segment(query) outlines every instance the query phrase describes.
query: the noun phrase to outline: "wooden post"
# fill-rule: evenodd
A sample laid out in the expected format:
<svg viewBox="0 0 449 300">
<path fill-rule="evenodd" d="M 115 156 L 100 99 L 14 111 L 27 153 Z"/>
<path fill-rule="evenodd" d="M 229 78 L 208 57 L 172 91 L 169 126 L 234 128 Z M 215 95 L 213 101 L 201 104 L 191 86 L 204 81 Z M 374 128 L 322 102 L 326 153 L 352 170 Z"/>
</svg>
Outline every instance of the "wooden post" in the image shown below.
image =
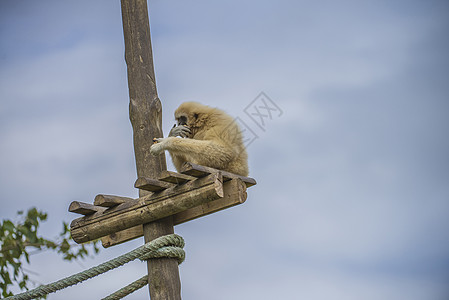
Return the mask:
<svg viewBox="0 0 449 300">
<path fill-rule="evenodd" d="M 138 177 L 158 178 L 166 168 L 165 155 L 161 155 L 156 157 L 152 156 L 149 151 L 153 137 L 162 137 L 162 106 L 157 94 L 152 55 L 147 0 L 121 0 L 122 13 L 125 44 L 125 59 L 127 64 L 130 105 L 130 118 L 133 129 L 136 164 Z M 181 287 L 177 260 L 166 258 L 148 260 L 149 292 L 152 300 L 181 299 Z M 164 219 L 143 225 L 145 243 L 163 235 L 174 233 L 172 216 Z M 148 191 L 139 189 L 139 197 L 147 195 Z"/>
</svg>

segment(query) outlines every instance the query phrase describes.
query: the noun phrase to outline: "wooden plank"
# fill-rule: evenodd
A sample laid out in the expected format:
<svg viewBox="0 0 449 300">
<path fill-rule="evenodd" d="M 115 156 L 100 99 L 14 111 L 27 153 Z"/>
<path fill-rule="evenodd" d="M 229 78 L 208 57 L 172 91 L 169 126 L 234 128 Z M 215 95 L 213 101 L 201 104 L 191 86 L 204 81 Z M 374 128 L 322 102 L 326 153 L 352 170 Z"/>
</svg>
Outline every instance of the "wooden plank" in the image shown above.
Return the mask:
<svg viewBox="0 0 449 300">
<path fill-rule="evenodd" d="M 141 225 L 137 225 L 137 226 L 113 233 L 101 238 L 102 245 L 105 249 L 106 248 L 126 242 L 132 240 L 136 238 L 143 237 L 143 226 Z"/>
<path fill-rule="evenodd" d="M 161 192 L 157 194 L 148 195 L 135 200 L 124 203 L 105 211 L 101 214 L 97 213 L 86 217 L 75 219 L 71 224 L 71 234 L 74 241 L 78 243 L 82 243 L 97 239 L 106 235 L 139 225 L 155 221 L 205 203 L 224 197 L 222 178 L 221 174 L 212 174 L 208 176 Z"/>
<path fill-rule="evenodd" d="M 100 194 L 95 197 L 94 201 L 94 205 L 100 206 L 103 207 L 114 207 L 126 202 L 134 200 L 134 199 L 126 197 L 115 196 L 111 195 L 106 195 Z"/>
<path fill-rule="evenodd" d="M 159 192 L 173 186 L 172 184 L 155 179 L 143 177 L 141 177 L 136 180 L 134 187 L 137 188 L 152 192 Z"/>
<path fill-rule="evenodd" d="M 113 233 L 110 234 L 101 238 L 101 241 L 104 248 L 106 248 L 127 242 L 134 239 L 141 237 L 143 237 L 143 227 L 142 225 L 138 225 L 124 230 Z"/>
<path fill-rule="evenodd" d="M 70 205 L 68 211 L 74 213 L 85 215 L 91 215 L 97 212 L 101 212 L 105 210 L 103 207 L 99 207 L 94 205 L 82 202 L 77 201 L 73 201 Z"/>
<path fill-rule="evenodd" d="M 190 209 L 179 213 L 173 216 L 173 221 L 175 225 L 181 224 L 191 220 L 199 218 L 237 205 L 241 204 L 245 202 L 247 198 L 246 187 L 245 183 L 239 178 L 234 178 L 224 184 L 224 197 L 220 199 L 206 203 Z"/>
<path fill-rule="evenodd" d="M 163 171 L 160 176 L 159 180 L 175 184 L 182 184 L 195 179 L 195 177 L 190 176 L 174 172 L 170 171 Z"/>
<path fill-rule="evenodd" d="M 245 183 L 247 187 L 250 187 L 257 184 L 256 180 L 253 178 L 243 176 L 225 171 L 220 170 L 209 167 L 199 165 L 188 162 L 186 162 L 182 167 L 181 173 L 184 174 L 196 177 L 202 177 L 215 172 L 221 172 L 223 177 L 224 181 L 227 181 L 233 178 L 240 178 Z"/>
<path fill-rule="evenodd" d="M 182 168 L 181 173 L 184 174 L 200 178 L 201 177 L 207 176 L 207 175 L 212 173 L 215 171 L 220 171 L 218 170 L 207 170 L 206 167 L 200 166 L 187 162 L 183 164 Z"/>
<path fill-rule="evenodd" d="M 241 180 L 242 179 L 235 178 L 223 184 L 224 197 L 210 202 L 206 204 L 200 205 L 174 215 L 173 218 L 175 225 L 181 224 L 194 219 L 237 205 L 244 203 L 247 197 L 246 186 Z M 143 236 L 143 230 L 142 226 L 136 226 L 125 230 L 111 234 L 102 238 L 102 243 L 105 248 L 119 244 Z"/>
</svg>

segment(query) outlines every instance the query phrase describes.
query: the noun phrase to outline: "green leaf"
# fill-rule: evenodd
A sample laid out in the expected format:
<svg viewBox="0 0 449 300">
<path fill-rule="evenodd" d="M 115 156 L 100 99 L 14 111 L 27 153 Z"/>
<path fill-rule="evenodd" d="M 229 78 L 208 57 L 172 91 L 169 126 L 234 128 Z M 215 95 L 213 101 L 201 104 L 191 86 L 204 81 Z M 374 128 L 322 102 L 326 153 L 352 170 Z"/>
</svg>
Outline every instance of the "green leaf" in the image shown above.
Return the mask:
<svg viewBox="0 0 449 300">
<path fill-rule="evenodd" d="M 14 232 L 15 228 L 14 224 L 11 221 L 7 220 L 3 222 L 3 228 L 5 231 Z"/>
<path fill-rule="evenodd" d="M 31 260 L 27 248 L 31 247 L 38 251 L 47 249 L 62 254 L 62 259 L 67 260 L 83 259 L 91 253 L 98 253 L 99 249 L 97 246 L 98 241 L 80 245 L 73 244 L 70 234 L 69 223 L 63 222 L 62 232 L 58 235 L 63 240 L 57 241 L 40 236 L 38 230 L 41 221 L 45 221 L 48 217 L 47 213 L 38 211 L 35 207 L 28 209 L 25 215 L 24 210 L 17 213 L 22 219 L 16 224 L 9 220 L 0 221 L 0 290 L 3 297 L 11 296 L 14 294 L 9 289 L 14 285 L 18 286 L 21 290 L 27 290 L 30 280 L 22 266 L 23 259 L 29 264 Z M 12 279 L 10 271 L 12 271 Z"/>
</svg>

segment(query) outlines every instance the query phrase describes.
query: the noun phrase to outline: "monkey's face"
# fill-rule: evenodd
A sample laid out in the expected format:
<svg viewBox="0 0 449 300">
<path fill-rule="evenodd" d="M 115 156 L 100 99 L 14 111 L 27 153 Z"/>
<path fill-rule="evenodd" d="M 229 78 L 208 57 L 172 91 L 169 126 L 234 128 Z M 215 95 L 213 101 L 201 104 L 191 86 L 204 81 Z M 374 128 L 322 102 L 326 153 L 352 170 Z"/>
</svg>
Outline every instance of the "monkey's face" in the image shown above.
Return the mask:
<svg viewBox="0 0 449 300">
<path fill-rule="evenodd" d="M 187 116 L 183 115 L 181 117 L 180 115 L 177 119 L 177 125 L 179 126 L 183 125 L 188 126 L 187 123 Z"/>
<path fill-rule="evenodd" d="M 194 102 L 186 102 L 181 104 L 175 112 L 175 117 L 177 121 L 178 125 L 183 125 L 188 127 L 191 131 L 191 138 L 204 127 L 210 114 L 211 108 L 202 104 Z"/>
<path fill-rule="evenodd" d="M 197 113 L 192 113 L 194 114 L 184 115 L 184 114 L 179 116 L 176 118 L 178 127 L 179 126 L 182 125 L 190 127 L 200 127 L 198 121 L 199 114 Z"/>
<path fill-rule="evenodd" d="M 196 107 L 185 107 L 185 104 L 184 106 L 180 106 L 175 112 L 175 117 L 177 121 L 178 125 L 178 126 L 183 125 L 187 126 L 191 128 L 197 127 L 201 127 L 202 125 L 199 121 L 199 117 L 202 113 L 196 109 L 194 108 Z"/>
<path fill-rule="evenodd" d="M 185 126 L 189 128 L 190 129 L 190 133 L 187 137 L 193 138 L 194 134 L 197 130 L 198 129 L 195 123 L 195 116 L 191 116 L 187 114 L 183 114 L 176 116 L 177 126 Z"/>
</svg>

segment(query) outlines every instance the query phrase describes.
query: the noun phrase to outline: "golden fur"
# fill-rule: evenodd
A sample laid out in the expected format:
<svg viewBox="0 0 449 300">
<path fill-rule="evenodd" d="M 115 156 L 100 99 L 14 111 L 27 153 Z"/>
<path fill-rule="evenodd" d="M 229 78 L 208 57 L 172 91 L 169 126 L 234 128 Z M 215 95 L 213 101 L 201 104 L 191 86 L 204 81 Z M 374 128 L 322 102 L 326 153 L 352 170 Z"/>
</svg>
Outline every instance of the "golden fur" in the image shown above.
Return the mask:
<svg viewBox="0 0 449 300">
<path fill-rule="evenodd" d="M 196 102 L 185 102 L 180 105 L 175 112 L 175 117 L 178 122 L 178 127 L 173 128 L 175 132 L 185 132 L 176 135 L 186 136 L 186 138 L 182 138 L 171 136 L 161 139 L 157 139 L 158 143 L 153 145 L 150 150 L 153 155 L 157 155 L 163 151 L 168 150 L 176 168 L 179 172 L 185 161 L 226 171 L 244 176 L 248 175 L 247 153 L 243 143 L 242 134 L 238 125 L 233 118 L 223 111 L 219 109 L 210 107 Z M 186 123 L 184 127 L 180 124 L 184 122 Z"/>
</svg>

